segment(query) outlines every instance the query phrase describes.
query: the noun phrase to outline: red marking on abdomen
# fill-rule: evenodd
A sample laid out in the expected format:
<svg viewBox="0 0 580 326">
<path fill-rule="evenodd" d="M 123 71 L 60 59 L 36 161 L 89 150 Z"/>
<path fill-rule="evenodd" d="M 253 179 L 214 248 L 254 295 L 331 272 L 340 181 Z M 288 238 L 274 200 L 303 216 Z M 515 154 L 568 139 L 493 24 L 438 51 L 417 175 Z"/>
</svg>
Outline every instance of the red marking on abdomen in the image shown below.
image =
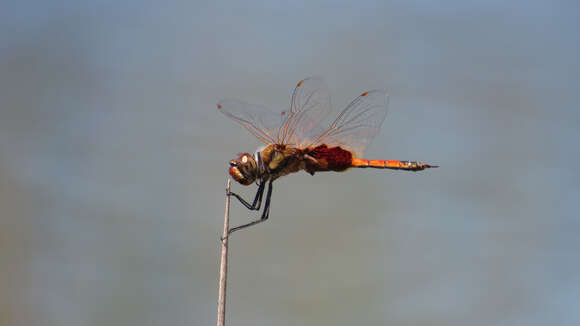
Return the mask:
<svg viewBox="0 0 580 326">
<path fill-rule="evenodd" d="M 340 147 L 333 147 L 329 148 L 327 145 L 323 144 L 313 149 L 307 153 L 318 161 L 318 165 L 308 165 L 308 168 L 313 171 L 336 171 L 338 172 L 343 171 L 350 167 L 351 167 L 352 158 L 353 156 L 351 152 L 343 149 Z"/>
</svg>

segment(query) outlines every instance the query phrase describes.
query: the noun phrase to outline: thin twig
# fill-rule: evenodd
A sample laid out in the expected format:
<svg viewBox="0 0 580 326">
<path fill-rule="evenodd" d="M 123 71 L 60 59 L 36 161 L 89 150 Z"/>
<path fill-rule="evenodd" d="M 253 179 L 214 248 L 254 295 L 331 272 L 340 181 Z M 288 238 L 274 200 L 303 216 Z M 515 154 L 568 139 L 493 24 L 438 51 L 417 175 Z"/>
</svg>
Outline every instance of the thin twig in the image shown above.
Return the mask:
<svg viewBox="0 0 580 326">
<path fill-rule="evenodd" d="M 227 181 L 226 192 L 225 212 L 223 233 L 221 243 L 221 260 L 219 274 L 219 281 L 218 304 L 217 326 L 225 326 L 225 317 L 226 295 L 227 273 L 228 244 L 229 215 L 230 197 L 229 195 L 230 191 L 230 181 L 229 177 Z"/>
</svg>

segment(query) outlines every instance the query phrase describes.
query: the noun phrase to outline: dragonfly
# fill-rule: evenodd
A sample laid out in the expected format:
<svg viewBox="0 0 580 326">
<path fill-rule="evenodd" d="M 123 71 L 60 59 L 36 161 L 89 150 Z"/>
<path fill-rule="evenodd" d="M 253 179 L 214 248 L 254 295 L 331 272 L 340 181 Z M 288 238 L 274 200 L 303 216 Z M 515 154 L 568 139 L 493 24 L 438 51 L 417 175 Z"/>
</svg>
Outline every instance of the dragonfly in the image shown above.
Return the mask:
<svg viewBox="0 0 580 326">
<path fill-rule="evenodd" d="M 388 96 L 387 91 L 381 89 L 363 92 L 342 110 L 329 124 L 322 127 L 332 111 L 329 92 L 323 80 L 317 77 L 311 77 L 298 82 L 292 94 L 290 108 L 277 113 L 258 106 L 235 100 L 223 100 L 217 103 L 218 111 L 247 129 L 252 134 L 264 144 L 254 154 L 242 153 L 229 162 L 229 174 L 235 181 L 246 186 L 256 182 L 258 189 L 251 203 L 234 192 L 228 192 L 227 196 L 234 196 L 249 210 L 260 211 L 266 185 L 268 186 L 263 211 L 259 218 L 228 230 L 228 235 L 234 232 L 265 221 L 269 218 L 273 182 L 280 177 L 303 170 L 313 176 L 317 172 L 342 172 L 352 168 L 369 168 L 411 171 L 419 171 L 439 166 L 414 161 L 394 160 L 374 160 L 362 158 L 364 151 L 379 132 L 387 114 Z"/>
</svg>

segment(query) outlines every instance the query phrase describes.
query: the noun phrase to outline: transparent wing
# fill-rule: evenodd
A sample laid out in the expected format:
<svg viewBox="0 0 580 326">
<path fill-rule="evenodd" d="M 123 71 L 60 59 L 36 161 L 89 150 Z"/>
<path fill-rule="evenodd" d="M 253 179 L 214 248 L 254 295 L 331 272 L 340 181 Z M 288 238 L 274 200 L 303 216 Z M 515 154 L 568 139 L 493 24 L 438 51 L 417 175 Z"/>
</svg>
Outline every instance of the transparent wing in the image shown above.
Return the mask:
<svg viewBox="0 0 580 326">
<path fill-rule="evenodd" d="M 217 103 L 218 111 L 222 113 L 229 118 L 242 125 L 261 141 L 266 144 L 272 144 L 277 142 L 277 135 L 286 115 L 285 112 L 281 113 L 277 113 L 270 111 L 263 107 L 235 100 L 223 100 Z"/>
<path fill-rule="evenodd" d="M 385 90 L 374 90 L 362 94 L 350 103 L 338 116 L 325 131 L 321 133 L 310 143 L 309 147 L 315 147 L 322 144 L 326 144 L 329 146 L 340 146 L 353 152 L 357 157 L 361 157 L 365 149 L 379 132 L 387 113 L 388 96 Z"/>
<path fill-rule="evenodd" d="M 282 144 L 292 144 L 296 146 L 303 146 L 311 142 L 321 132 L 317 128 L 322 120 L 331 112 L 331 104 L 329 92 L 323 80 L 317 77 L 312 77 L 303 80 L 298 83 L 292 95 L 290 110 L 284 116 L 284 121 L 278 133 L 277 138 L 278 142 Z"/>
<path fill-rule="evenodd" d="M 361 157 L 365 149 L 378 133 L 387 113 L 387 95 L 385 90 L 376 90 L 363 93 L 346 107 L 325 131 L 319 125 L 328 115 L 331 111 L 331 104 L 329 92 L 324 82 L 321 78 L 314 77 L 305 79 L 298 83 L 292 95 L 291 104 L 289 111 L 273 112 L 262 107 L 235 100 L 223 100 L 218 103 L 218 110 L 247 129 L 256 137 L 266 144 L 291 144 L 298 147 L 313 147 L 323 144 L 330 146 L 341 146 L 352 151 L 357 157 Z"/>
</svg>

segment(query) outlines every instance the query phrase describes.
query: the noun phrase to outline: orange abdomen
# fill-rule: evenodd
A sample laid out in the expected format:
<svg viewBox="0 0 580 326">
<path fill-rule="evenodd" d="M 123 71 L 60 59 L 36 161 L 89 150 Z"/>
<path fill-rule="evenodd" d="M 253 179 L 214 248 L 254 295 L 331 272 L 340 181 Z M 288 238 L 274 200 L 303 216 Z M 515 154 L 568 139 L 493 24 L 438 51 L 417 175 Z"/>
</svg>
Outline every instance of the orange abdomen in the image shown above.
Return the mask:
<svg viewBox="0 0 580 326">
<path fill-rule="evenodd" d="M 306 169 L 310 174 L 319 171 L 331 171 L 342 172 L 351 167 L 360 168 L 370 168 L 391 169 L 413 171 L 419 171 L 428 168 L 435 168 L 439 166 L 426 164 L 414 161 L 386 160 L 372 160 L 355 158 L 351 152 L 340 147 L 329 147 L 323 144 L 305 153 L 314 158 L 317 162 L 307 162 Z"/>
<path fill-rule="evenodd" d="M 369 168 L 392 169 L 401 170 L 418 171 L 423 170 L 427 168 L 435 168 L 439 166 L 425 164 L 420 162 L 412 161 L 388 160 L 373 160 L 353 158 L 351 162 L 351 167 L 364 168 Z"/>
</svg>

